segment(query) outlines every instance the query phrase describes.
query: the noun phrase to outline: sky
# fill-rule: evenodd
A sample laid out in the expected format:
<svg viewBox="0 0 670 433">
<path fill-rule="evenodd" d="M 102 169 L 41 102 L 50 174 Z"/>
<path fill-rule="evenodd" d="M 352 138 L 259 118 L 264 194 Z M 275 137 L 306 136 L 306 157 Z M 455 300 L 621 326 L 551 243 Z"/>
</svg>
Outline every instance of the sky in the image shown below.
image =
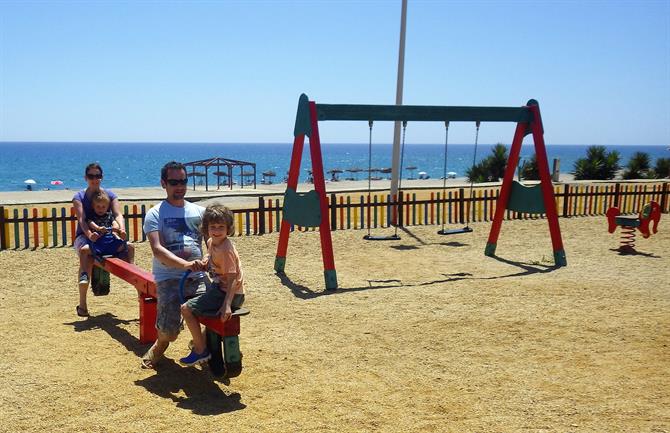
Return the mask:
<svg viewBox="0 0 670 433">
<path fill-rule="evenodd" d="M 0 141 L 59 141 L 291 143 L 298 99 L 302 92 L 318 103 L 347 104 L 395 104 L 401 5 L 401 0 L 267 1 L 62 1 L 0 0 Z M 547 144 L 577 144 L 670 145 L 670 0 L 611 1 L 408 1 L 403 104 L 414 105 L 477 106 L 522 106 L 531 98 L 540 102 Z M 319 126 L 322 143 L 368 143 L 368 122 L 321 122 Z M 444 124 L 416 122 L 407 126 L 408 143 L 444 143 Z M 479 143 L 511 142 L 515 125 L 484 122 L 479 133 Z M 449 143 L 469 144 L 476 140 L 473 123 L 451 123 Z M 374 143 L 392 142 L 392 123 L 378 121 L 373 130 Z"/>
</svg>

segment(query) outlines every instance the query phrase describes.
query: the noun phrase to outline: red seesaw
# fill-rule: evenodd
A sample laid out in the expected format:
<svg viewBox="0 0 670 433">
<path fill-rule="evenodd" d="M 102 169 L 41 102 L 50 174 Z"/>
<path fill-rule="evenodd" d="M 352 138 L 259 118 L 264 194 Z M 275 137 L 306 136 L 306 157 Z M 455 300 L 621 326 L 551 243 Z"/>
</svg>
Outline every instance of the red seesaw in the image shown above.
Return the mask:
<svg viewBox="0 0 670 433">
<path fill-rule="evenodd" d="M 94 272 L 92 285 L 106 284 L 108 292 L 109 276 L 103 274 L 108 272 L 129 283 L 135 287 L 138 293 L 139 307 L 140 343 L 153 343 L 157 337 L 157 331 L 155 325 L 157 310 L 157 299 L 156 284 L 152 274 L 134 265 L 115 257 L 95 257 L 94 264 L 101 270 Z M 240 316 L 249 314 L 248 310 L 241 308 L 236 310 L 228 321 L 222 322 L 217 318 L 198 317 L 199 322 L 206 326 L 206 336 L 207 346 L 212 356 L 209 362 L 212 373 L 216 376 L 234 377 L 240 375 L 242 368 L 242 355 L 239 348 Z"/>
</svg>

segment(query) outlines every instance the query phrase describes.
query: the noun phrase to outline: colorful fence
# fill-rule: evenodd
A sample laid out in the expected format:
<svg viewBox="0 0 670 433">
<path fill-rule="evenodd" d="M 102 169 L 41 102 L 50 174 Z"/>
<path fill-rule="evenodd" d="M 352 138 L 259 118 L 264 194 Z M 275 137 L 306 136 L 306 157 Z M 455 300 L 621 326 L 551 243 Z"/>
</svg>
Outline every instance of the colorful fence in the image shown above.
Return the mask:
<svg viewBox="0 0 670 433">
<path fill-rule="evenodd" d="M 492 221 L 500 187 L 485 188 L 474 188 L 472 201 L 467 188 L 450 189 L 445 192 L 418 192 L 423 198 L 418 198 L 416 192 L 403 194 L 396 200 L 388 195 L 376 194 L 330 194 L 329 201 L 331 230 L 381 228 L 393 226 L 394 206 L 398 206 L 398 219 L 401 226 L 455 224 Z M 618 206 L 624 213 L 635 213 L 650 200 L 658 201 L 664 214 L 669 212 L 670 183 L 574 184 L 554 187 L 559 217 L 604 215 L 609 206 Z M 75 210 L 69 206 L 58 208 L 6 209 L 0 206 L 0 249 L 31 249 L 69 246 L 73 243 L 76 226 Z M 258 207 L 246 209 L 234 209 L 237 236 L 266 234 L 279 231 L 282 218 L 282 199 L 258 197 Z M 124 210 L 125 228 L 131 242 L 140 242 L 146 240 L 142 227 L 146 210 L 146 205 L 125 205 Z M 523 214 L 507 210 L 506 219 L 544 218 L 543 215 Z M 315 230 L 296 226 L 291 229 L 300 231 Z"/>
</svg>

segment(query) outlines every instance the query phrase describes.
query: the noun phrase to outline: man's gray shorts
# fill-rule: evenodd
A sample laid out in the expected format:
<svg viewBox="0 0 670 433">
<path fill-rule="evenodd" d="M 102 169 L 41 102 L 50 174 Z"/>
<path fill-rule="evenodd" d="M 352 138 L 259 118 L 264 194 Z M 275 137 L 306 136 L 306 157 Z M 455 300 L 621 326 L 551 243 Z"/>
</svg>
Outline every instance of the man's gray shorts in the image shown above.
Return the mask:
<svg viewBox="0 0 670 433">
<path fill-rule="evenodd" d="M 169 335 L 174 336 L 178 335 L 181 329 L 181 318 L 179 290 L 180 279 L 171 279 L 162 281 L 156 283 L 157 289 L 157 309 L 156 328 L 163 333 Z M 206 291 L 208 282 L 204 276 L 199 279 L 187 279 L 184 288 L 184 296 L 189 297 L 205 293 Z"/>
</svg>

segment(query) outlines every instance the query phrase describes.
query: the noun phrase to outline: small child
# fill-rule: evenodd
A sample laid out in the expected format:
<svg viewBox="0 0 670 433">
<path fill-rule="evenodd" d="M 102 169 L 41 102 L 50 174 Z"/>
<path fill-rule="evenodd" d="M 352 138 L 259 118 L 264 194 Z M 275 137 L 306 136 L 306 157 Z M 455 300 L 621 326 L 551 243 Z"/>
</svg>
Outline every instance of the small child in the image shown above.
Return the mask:
<svg viewBox="0 0 670 433">
<path fill-rule="evenodd" d="M 92 198 L 92 206 L 95 214 L 86 220 L 91 230 L 97 232 L 101 235 L 96 241 L 91 243 L 92 251 L 97 255 L 103 256 L 108 255 L 118 255 L 126 251 L 125 232 L 121 231 L 117 221 L 114 218 L 110 206 L 111 201 L 107 193 L 101 190 L 95 193 Z"/>
<path fill-rule="evenodd" d="M 193 338 L 193 342 L 190 354 L 180 359 L 180 363 L 189 366 L 201 363 L 209 360 L 211 356 L 206 347 L 206 343 L 196 316 L 207 316 L 214 317 L 219 316 L 222 322 L 227 321 L 232 315 L 233 310 L 238 308 L 244 303 L 243 273 L 238 252 L 229 237 L 233 235 L 235 231 L 233 213 L 226 206 L 214 204 L 207 207 L 202 218 L 202 232 L 207 246 L 208 254 L 203 260 L 208 266 L 212 283 L 206 293 L 187 301 L 180 307 L 184 320 Z"/>
</svg>

